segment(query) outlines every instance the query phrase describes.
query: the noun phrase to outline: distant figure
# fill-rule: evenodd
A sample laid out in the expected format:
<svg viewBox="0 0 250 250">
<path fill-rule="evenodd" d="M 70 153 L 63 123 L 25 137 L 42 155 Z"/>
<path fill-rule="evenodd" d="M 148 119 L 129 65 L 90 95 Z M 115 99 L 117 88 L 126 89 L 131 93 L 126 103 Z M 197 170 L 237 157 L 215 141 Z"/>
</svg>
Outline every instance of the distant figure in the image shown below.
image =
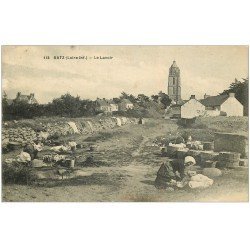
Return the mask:
<svg viewBox="0 0 250 250">
<path fill-rule="evenodd" d="M 138 123 L 139 124 L 145 124 L 145 122 L 143 118 L 141 117 L 140 116 Z"/>
</svg>

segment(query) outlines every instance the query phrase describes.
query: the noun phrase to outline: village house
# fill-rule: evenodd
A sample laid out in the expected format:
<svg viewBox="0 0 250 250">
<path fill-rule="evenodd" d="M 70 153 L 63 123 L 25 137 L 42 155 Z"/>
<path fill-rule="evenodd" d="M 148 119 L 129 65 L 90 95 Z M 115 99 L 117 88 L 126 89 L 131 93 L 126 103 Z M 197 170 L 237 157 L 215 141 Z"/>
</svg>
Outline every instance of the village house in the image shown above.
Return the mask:
<svg viewBox="0 0 250 250">
<path fill-rule="evenodd" d="M 127 99 L 123 99 L 119 104 L 119 110 L 121 111 L 125 111 L 131 109 L 135 108 L 134 107 L 133 103 L 131 101 Z"/>
<path fill-rule="evenodd" d="M 106 113 L 112 112 L 112 110 L 111 106 L 108 101 L 104 98 L 103 99 L 97 98 L 95 105 L 96 103 L 96 111 L 98 111 Z"/>
<path fill-rule="evenodd" d="M 182 104 L 180 108 L 181 112 L 181 118 L 192 119 L 190 118 L 198 117 L 204 115 L 205 111 L 205 106 L 199 101 L 195 98 L 195 95 L 191 95 L 190 99 Z"/>
<path fill-rule="evenodd" d="M 110 100 L 106 100 L 105 98 L 101 99 L 97 98 L 96 103 L 96 111 L 99 111 L 107 113 L 111 113 L 117 111 L 118 111 L 118 104 L 113 101 L 112 99 Z"/>
<path fill-rule="evenodd" d="M 7 103 L 10 105 L 14 102 L 19 103 L 17 102 L 22 102 L 30 104 L 38 104 L 38 101 L 35 99 L 34 94 L 34 93 L 29 94 L 31 95 L 22 95 L 21 92 L 18 92 L 16 98 L 14 99 L 7 99 Z"/>
<path fill-rule="evenodd" d="M 111 108 L 111 111 L 114 112 L 118 111 L 118 104 L 113 101 L 114 100 L 109 100 L 108 102 Z"/>
<path fill-rule="evenodd" d="M 167 115 L 172 118 L 184 118 L 189 119 L 200 116 L 243 116 L 243 106 L 235 97 L 235 93 L 230 93 L 227 95 L 209 96 L 205 94 L 204 99 L 198 100 L 195 97 L 195 95 L 191 95 L 190 99 L 187 101 L 183 101 L 179 104 L 172 104 L 167 111 Z"/>
<path fill-rule="evenodd" d="M 217 116 L 221 115 L 230 116 L 243 116 L 243 106 L 235 97 L 235 93 L 229 93 L 229 94 L 214 96 L 209 96 L 205 95 L 203 99 L 199 101 L 205 106 L 207 116 Z"/>
</svg>

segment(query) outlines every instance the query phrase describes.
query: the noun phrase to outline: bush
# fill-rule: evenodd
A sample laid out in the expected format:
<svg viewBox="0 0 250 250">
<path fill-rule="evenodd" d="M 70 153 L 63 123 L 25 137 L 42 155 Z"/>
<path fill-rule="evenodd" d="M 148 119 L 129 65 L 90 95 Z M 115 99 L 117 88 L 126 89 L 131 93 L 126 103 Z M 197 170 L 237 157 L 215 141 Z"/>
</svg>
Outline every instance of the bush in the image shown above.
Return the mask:
<svg viewBox="0 0 250 250">
<path fill-rule="evenodd" d="M 177 124 L 180 126 L 184 127 L 184 128 L 201 129 L 206 129 L 208 128 L 207 124 L 203 123 L 195 117 L 195 118 L 190 119 L 186 119 L 182 118 L 178 120 Z"/>
<path fill-rule="evenodd" d="M 137 109 L 130 109 L 126 111 L 119 111 L 113 112 L 113 115 L 116 116 L 121 116 L 137 118 L 143 117 L 145 118 L 149 118 L 150 116 L 150 115 L 147 109 L 141 108 Z"/>
<path fill-rule="evenodd" d="M 37 180 L 37 178 L 35 174 L 33 169 L 27 164 L 21 163 L 16 162 L 11 165 L 6 165 L 8 164 L 3 163 L 2 168 L 2 180 L 3 184 L 22 184 L 29 185 L 33 183 L 33 182 Z"/>
</svg>

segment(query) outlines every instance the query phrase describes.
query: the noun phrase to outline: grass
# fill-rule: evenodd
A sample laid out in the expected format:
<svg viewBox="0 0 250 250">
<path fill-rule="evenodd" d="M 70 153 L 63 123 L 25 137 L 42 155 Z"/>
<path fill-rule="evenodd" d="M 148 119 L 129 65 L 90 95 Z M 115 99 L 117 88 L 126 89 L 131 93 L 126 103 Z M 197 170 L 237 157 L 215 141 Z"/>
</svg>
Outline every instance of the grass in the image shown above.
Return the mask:
<svg viewBox="0 0 250 250">
<path fill-rule="evenodd" d="M 30 185 L 34 183 L 37 179 L 34 169 L 33 169 L 28 165 L 23 163 L 19 163 L 17 162 L 10 165 L 8 165 L 4 163 L 2 165 L 2 180 L 4 184 L 21 184 Z"/>
</svg>

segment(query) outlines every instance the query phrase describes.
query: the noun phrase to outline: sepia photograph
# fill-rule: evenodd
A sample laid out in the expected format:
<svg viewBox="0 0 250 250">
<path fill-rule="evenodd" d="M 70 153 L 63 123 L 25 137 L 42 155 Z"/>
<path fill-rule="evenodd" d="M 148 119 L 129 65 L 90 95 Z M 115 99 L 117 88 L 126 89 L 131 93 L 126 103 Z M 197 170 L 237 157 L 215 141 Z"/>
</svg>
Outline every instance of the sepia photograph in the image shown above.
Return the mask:
<svg viewBox="0 0 250 250">
<path fill-rule="evenodd" d="M 95 46 L 58 46 L 9 46 L 1 46 L 2 88 L 2 202 L 245 202 L 249 202 L 248 127 L 248 88 L 249 78 L 248 65 L 249 47 L 241 45 L 219 46 L 145 46 Z"/>
</svg>

